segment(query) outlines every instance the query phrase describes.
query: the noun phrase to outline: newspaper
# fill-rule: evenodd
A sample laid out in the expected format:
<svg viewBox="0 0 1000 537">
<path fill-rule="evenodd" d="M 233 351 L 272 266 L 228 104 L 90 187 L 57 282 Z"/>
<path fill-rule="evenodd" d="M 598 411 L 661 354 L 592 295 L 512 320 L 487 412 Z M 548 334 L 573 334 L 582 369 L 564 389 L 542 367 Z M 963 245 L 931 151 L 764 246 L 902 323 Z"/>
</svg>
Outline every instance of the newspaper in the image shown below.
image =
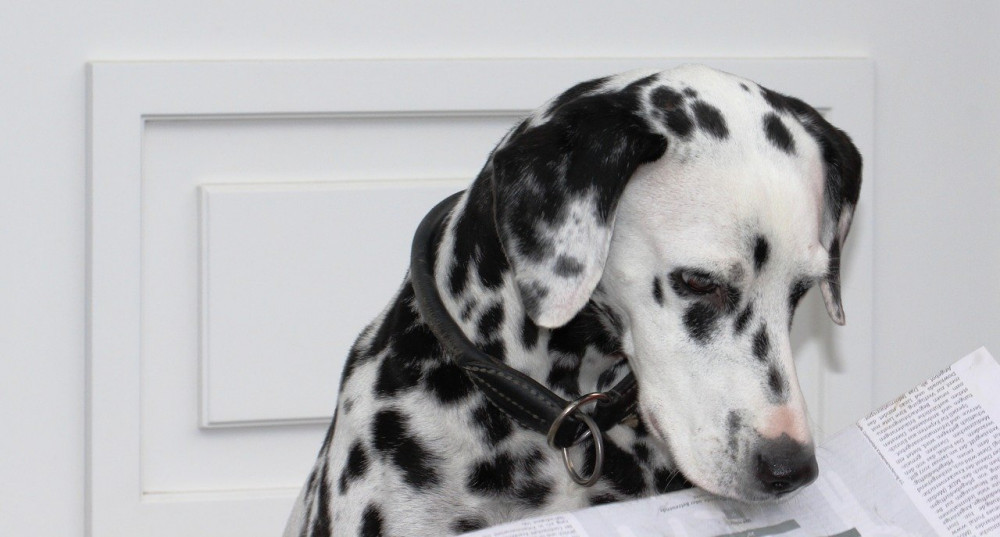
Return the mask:
<svg viewBox="0 0 1000 537">
<path fill-rule="evenodd" d="M 970 536 L 1000 537 L 1000 367 L 983 347 L 827 441 L 816 450 L 821 473 L 816 482 L 789 498 L 766 504 L 748 504 L 716 497 L 697 488 L 635 501 L 604 505 L 573 512 L 530 519 L 466 534 L 477 537 L 740 537 L 779 536 L 783 537 Z"/>
</svg>

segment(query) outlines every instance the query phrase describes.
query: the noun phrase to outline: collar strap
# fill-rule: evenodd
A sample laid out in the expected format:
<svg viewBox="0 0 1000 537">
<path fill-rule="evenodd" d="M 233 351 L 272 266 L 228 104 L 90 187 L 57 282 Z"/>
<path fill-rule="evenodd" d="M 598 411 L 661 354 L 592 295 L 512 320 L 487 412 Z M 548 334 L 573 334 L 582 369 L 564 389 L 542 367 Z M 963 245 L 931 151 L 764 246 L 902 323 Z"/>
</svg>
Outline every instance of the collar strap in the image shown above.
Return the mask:
<svg viewBox="0 0 1000 537">
<path fill-rule="evenodd" d="M 563 414 L 573 403 L 561 397 L 527 375 L 506 365 L 496 358 L 482 352 L 468 339 L 448 312 L 438 291 L 433 273 L 433 268 L 439 234 L 446 219 L 464 192 L 459 192 L 442 201 L 429 212 L 417 228 L 412 245 L 410 273 L 417 309 L 445 350 L 475 383 L 490 402 L 522 426 L 548 436 L 553 447 L 567 448 L 584 439 L 590 432 L 586 423 L 578 417 L 575 404 L 571 413 Z M 606 431 L 635 413 L 637 386 L 633 373 L 629 374 L 602 395 L 590 417 L 601 431 Z"/>
</svg>

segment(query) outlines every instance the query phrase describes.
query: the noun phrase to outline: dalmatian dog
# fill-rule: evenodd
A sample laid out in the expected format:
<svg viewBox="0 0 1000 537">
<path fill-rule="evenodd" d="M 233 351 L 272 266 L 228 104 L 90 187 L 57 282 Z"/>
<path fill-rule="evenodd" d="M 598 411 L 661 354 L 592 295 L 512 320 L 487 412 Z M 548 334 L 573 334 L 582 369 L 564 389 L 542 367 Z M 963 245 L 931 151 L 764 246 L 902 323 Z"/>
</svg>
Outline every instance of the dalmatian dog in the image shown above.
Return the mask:
<svg viewBox="0 0 1000 537">
<path fill-rule="evenodd" d="M 364 330 L 351 350 L 342 376 L 335 417 L 288 523 L 286 537 L 454 535 L 517 519 L 662 493 L 694 485 L 716 494 L 749 502 L 772 500 L 809 484 L 817 475 L 814 446 L 788 338 L 796 304 L 811 287 L 819 286 L 833 322 L 844 324 L 840 293 L 840 256 L 860 191 L 861 157 L 848 136 L 803 102 L 704 66 L 687 66 L 660 72 L 634 72 L 582 82 L 550 101 L 514 127 L 493 150 L 480 174 L 434 228 L 428 284 L 461 339 L 514 374 L 496 375 L 521 386 L 533 382 L 568 400 L 607 390 L 632 375 L 635 387 L 627 414 L 596 434 L 581 434 L 565 452 L 581 476 L 597 468 L 596 435 L 603 441 L 602 466 L 589 487 L 573 480 L 560 453 L 518 413 L 517 397 L 463 368 L 421 307 L 413 268 L 388 308 Z M 596 413 L 590 405 L 573 409 L 573 415 Z"/>
</svg>

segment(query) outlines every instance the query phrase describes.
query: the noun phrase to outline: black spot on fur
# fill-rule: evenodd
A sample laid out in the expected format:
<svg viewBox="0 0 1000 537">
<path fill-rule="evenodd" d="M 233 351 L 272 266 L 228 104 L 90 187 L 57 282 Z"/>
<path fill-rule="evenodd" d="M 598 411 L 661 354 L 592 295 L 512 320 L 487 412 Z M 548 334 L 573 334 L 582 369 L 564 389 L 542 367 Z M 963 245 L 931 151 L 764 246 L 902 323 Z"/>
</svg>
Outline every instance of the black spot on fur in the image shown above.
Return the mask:
<svg viewBox="0 0 1000 537">
<path fill-rule="evenodd" d="M 666 86 L 660 86 L 651 93 L 650 98 L 652 105 L 661 111 L 668 112 L 675 110 L 682 106 L 684 102 L 684 98 L 681 94 Z"/>
<path fill-rule="evenodd" d="M 454 520 L 451 524 L 451 530 L 453 533 L 460 534 L 475 531 L 487 527 L 487 523 L 484 519 L 477 517 L 463 517 Z"/>
<path fill-rule="evenodd" d="M 502 303 L 498 302 L 492 305 L 481 315 L 478 325 L 478 333 L 479 337 L 485 340 L 492 339 L 499 337 L 499 332 L 504 320 L 504 309 Z"/>
<path fill-rule="evenodd" d="M 761 93 L 763 97 L 771 106 L 775 111 L 780 113 L 789 110 L 788 98 L 786 96 L 763 87 L 761 87 Z"/>
<path fill-rule="evenodd" d="M 768 386 L 772 393 L 774 395 L 779 398 L 783 397 L 787 383 L 778 368 L 774 366 L 770 366 L 768 373 Z"/>
<path fill-rule="evenodd" d="M 359 533 L 360 537 L 383 537 L 383 531 L 384 521 L 380 510 L 375 504 L 369 504 L 366 508 L 362 515 L 361 527 Z"/>
<path fill-rule="evenodd" d="M 330 528 L 331 526 L 330 513 L 331 504 L 329 488 L 325 474 L 327 469 L 326 463 L 324 461 L 323 470 L 323 475 L 320 476 L 319 483 L 319 492 L 317 509 L 317 515 L 313 522 L 311 535 L 315 537 L 330 537 Z"/>
<path fill-rule="evenodd" d="M 769 258 L 769 242 L 762 236 L 758 235 L 755 239 L 754 249 L 753 254 L 755 271 L 759 272 Z"/>
<path fill-rule="evenodd" d="M 663 292 L 661 282 L 659 277 L 654 277 L 653 284 L 653 296 L 658 305 L 662 306 L 664 304 L 663 297 Z"/>
<path fill-rule="evenodd" d="M 535 480 L 527 483 L 521 486 L 515 491 L 515 495 L 520 502 L 529 507 L 537 508 L 543 506 L 546 502 L 552 490 L 552 482 L 540 480 Z"/>
<path fill-rule="evenodd" d="M 804 295 L 808 292 L 812 285 L 812 282 L 805 280 L 801 280 L 794 283 L 789 294 L 789 304 L 790 312 L 794 312 Z"/>
<path fill-rule="evenodd" d="M 436 366 L 426 374 L 426 382 L 429 389 L 441 403 L 447 404 L 463 400 L 474 391 L 474 383 L 458 365 L 449 362 Z"/>
<path fill-rule="evenodd" d="M 615 495 L 607 493 L 603 493 L 589 498 L 588 502 L 590 506 L 602 505 L 612 503 L 619 501 Z"/>
<path fill-rule="evenodd" d="M 530 350 L 534 348 L 537 343 L 539 332 L 538 326 L 533 322 L 529 316 L 525 315 L 523 321 L 521 330 L 522 342 L 526 350 Z"/>
<path fill-rule="evenodd" d="M 483 438 L 486 444 L 490 446 L 495 446 L 508 437 L 512 432 L 512 423 L 509 417 L 501 411 L 489 403 L 485 401 L 472 412 L 472 422 L 481 428 Z"/>
<path fill-rule="evenodd" d="M 567 396 L 574 399 L 580 396 L 579 381 L 580 363 L 580 359 L 575 357 L 566 357 L 556 360 L 553 364 L 547 376 L 546 383 L 547 386 L 561 390 Z"/>
<path fill-rule="evenodd" d="M 457 218 L 454 228 L 454 247 L 452 253 L 452 263 L 448 278 L 449 289 L 453 297 L 457 297 L 466 289 L 470 270 L 475 269 L 482 286 L 490 290 L 498 288 L 503 282 L 503 277 L 510 267 L 501 245 L 493 214 L 492 170 L 487 166 L 470 188 L 468 202 Z"/>
<path fill-rule="evenodd" d="M 612 354 L 621 350 L 621 343 L 617 336 L 605 324 L 602 320 L 607 320 L 609 324 L 614 324 L 610 313 L 591 301 L 572 319 L 565 325 L 552 331 L 549 339 L 548 348 L 549 352 L 557 352 L 583 358 L 588 346 L 592 346 L 604 354 Z"/>
<path fill-rule="evenodd" d="M 681 108 L 667 112 L 666 117 L 666 123 L 668 128 L 677 135 L 683 138 L 689 136 L 694 126 L 694 122 L 686 112 Z"/>
<path fill-rule="evenodd" d="M 641 442 L 635 442 L 632 447 L 633 452 L 638 460 L 644 464 L 649 462 L 650 458 L 650 452 L 649 448 L 645 443 Z"/>
<path fill-rule="evenodd" d="M 685 477 L 676 470 L 670 470 L 666 468 L 659 468 L 654 471 L 654 485 L 657 493 L 664 493 L 687 489 L 693 486 Z"/>
<path fill-rule="evenodd" d="M 404 481 L 415 488 L 425 488 L 430 485 L 436 485 L 440 480 L 434 465 L 438 462 L 438 457 L 432 453 L 414 436 L 410 432 L 405 417 L 396 410 L 388 409 L 376 413 L 372 427 L 372 439 L 375 447 L 383 457 L 389 458 L 394 465 L 401 471 Z"/>
<path fill-rule="evenodd" d="M 745 91 L 748 92 L 750 92 L 750 88 L 744 83 L 740 83 L 740 87 Z"/>
<path fill-rule="evenodd" d="M 688 334 L 692 339 L 701 344 L 706 343 L 710 337 L 715 327 L 716 321 L 719 313 L 717 309 L 708 304 L 698 302 L 689 306 L 684 315 L 683 321 Z"/>
<path fill-rule="evenodd" d="M 628 366 L 626 359 L 621 359 L 611 367 L 605 370 L 598 376 L 597 385 L 599 392 L 611 387 L 613 383 L 617 380 L 619 376 Z"/>
<path fill-rule="evenodd" d="M 727 417 L 727 428 L 728 446 L 729 450 L 733 455 L 735 457 L 738 447 L 738 434 L 742 426 L 742 418 L 738 411 L 730 411 Z"/>
<path fill-rule="evenodd" d="M 698 94 L 696 90 L 692 88 L 685 88 L 682 92 L 687 96 L 692 98 L 696 98 Z"/>
<path fill-rule="evenodd" d="M 340 384 L 340 392 L 343 393 L 344 385 L 351 376 L 356 368 L 372 359 L 376 353 L 372 351 L 365 352 L 361 350 L 360 342 L 373 327 L 372 325 L 369 325 L 351 348 L 348 354 L 342 374 Z"/>
<path fill-rule="evenodd" d="M 725 120 L 720 110 L 713 106 L 702 101 L 696 101 L 692 108 L 699 127 L 721 141 L 729 137 L 729 133 L 728 128 Z"/>
<path fill-rule="evenodd" d="M 768 335 L 766 331 L 766 326 L 761 326 L 759 330 L 755 333 L 753 341 L 753 354 L 759 361 L 766 361 L 770 348 L 770 344 Z"/>
<path fill-rule="evenodd" d="M 648 486 L 643 472 L 636 457 L 621 448 L 610 438 L 604 438 L 605 455 L 602 473 L 602 480 L 607 479 L 616 491 L 628 496 L 637 496 L 646 490 Z M 584 463 L 584 473 L 588 474 L 593 470 L 594 460 L 594 454 L 588 442 Z"/>
<path fill-rule="evenodd" d="M 792 155 L 796 153 L 794 139 L 791 133 L 779 117 L 773 113 L 769 113 L 763 117 L 764 130 L 769 141 L 776 147 L 786 153 Z"/>
<path fill-rule="evenodd" d="M 579 259 L 564 255 L 559 255 L 556 260 L 554 270 L 557 275 L 566 278 L 570 278 L 580 274 L 585 270 L 585 266 Z"/>
<path fill-rule="evenodd" d="M 420 363 L 393 355 L 387 355 L 380 365 L 374 389 L 375 394 L 380 397 L 393 397 L 400 393 L 416 386 L 419 382 L 422 371 Z"/>
<path fill-rule="evenodd" d="M 734 330 L 737 335 L 741 334 L 746 327 L 752 315 L 753 305 L 751 301 L 743 310 L 736 319 L 734 326 Z"/>
<path fill-rule="evenodd" d="M 479 344 L 480 350 L 490 356 L 502 362 L 505 361 L 506 356 L 505 354 L 506 350 L 502 340 L 498 339 Z"/>
<path fill-rule="evenodd" d="M 502 453 L 489 460 L 480 461 L 474 465 L 467 478 L 467 487 L 470 491 L 481 494 L 497 495 L 509 492 L 513 485 L 514 479 L 515 461 L 508 453 Z"/>
<path fill-rule="evenodd" d="M 339 493 L 342 495 L 346 493 L 350 484 L 355 481 L 363 477 L 369 466 L 369 459 L 366 450 L 360 442 L 355 442 L 349 452 L 347 460 L 341 474 L 339 481 Z"/>
</svg>

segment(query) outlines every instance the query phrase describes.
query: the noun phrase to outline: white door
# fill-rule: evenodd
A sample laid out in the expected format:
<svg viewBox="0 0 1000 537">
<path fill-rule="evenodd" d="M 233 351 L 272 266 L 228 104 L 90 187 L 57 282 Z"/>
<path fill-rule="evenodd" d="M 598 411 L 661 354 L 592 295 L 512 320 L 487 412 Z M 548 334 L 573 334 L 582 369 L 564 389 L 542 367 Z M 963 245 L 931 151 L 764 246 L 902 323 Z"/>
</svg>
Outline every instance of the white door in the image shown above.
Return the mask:
<svg viewBox="0 0 1000 537">
<path fill-rule="evenodd" d="M 424 212 L 438 200 L 463 188 L 476 175 L 490 149 L 517 118 L 577 81 L 639 67 L 667 68 L 683 62 L 676 59 L 607 60 L 387 61 L 165 63 L 103 63 L 91 65 L 91 155 L 88 515 L 91 535 L 277 536 L 314 458 L 334 406 L 340 368 L 355 334 L 388 302 L 405 273 L 411 232 Z M 871 407 L 872 214 L 869 204 L 872 180 L 868 175 L 844 264 L 848 327 L 832 328 L 817 296 L 811 296 L 799 314 L 793 340 L 808 401 L 822 434 L 845 426 Z M 862 60 L 731 60 L 707 62 L 816 104 L 853 137 L 865 155 L 871 154 L 873 81 L 870 62 Z M 847 388 L 861 396 L 833 407 L 827 395 Z"/>
</svg>

